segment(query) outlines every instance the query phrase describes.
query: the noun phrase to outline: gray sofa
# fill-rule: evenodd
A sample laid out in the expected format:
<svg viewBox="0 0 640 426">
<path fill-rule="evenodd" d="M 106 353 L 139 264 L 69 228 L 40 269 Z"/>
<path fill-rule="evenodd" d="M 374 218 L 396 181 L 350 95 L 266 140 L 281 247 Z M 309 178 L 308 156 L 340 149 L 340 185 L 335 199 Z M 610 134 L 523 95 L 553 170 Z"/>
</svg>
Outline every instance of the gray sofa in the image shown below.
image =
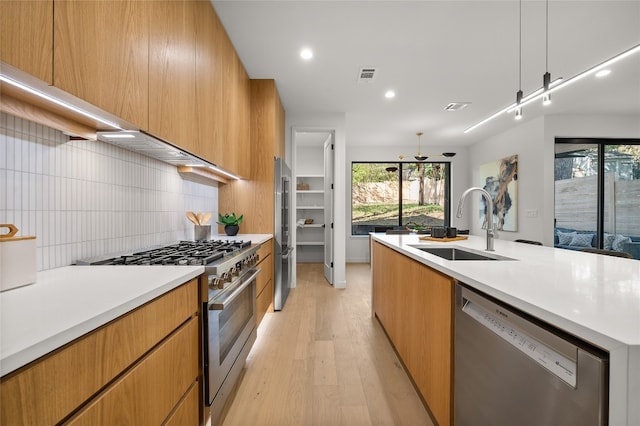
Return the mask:
<svg viewBox="0 0 640 426">
<path fill-rule="evenodd" d="M 554 247 L 573 250 L 580 250 L 590 247 L 597 247 L 597 237 L 595 231 L 583 231 L 567 228 L 556 227 L 554 235 Z M 629 253 L 636 259 L 640 259 L 640 236 L 629 236 L 618 234 L 611 234 L 605 233 L 605 241 L 604 248 L 608 250 L 621 251 Z"/>
</svg>

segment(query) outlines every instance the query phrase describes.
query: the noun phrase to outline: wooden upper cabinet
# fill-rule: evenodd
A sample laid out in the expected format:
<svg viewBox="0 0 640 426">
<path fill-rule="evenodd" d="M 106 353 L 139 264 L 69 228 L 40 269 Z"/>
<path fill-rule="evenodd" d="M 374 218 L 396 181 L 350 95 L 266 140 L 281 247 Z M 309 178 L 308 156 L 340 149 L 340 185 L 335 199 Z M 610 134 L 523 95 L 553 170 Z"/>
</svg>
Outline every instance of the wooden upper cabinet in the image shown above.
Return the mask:
<svg viewBox="0 0 640 426">
<path fill-rule="evenodd" d="M 112 1 L 77 1 L 55 0 L 54 33 L 54 67 L 53 85 L 144 129 L 148 126 L 149 86 L 148 82 L 149 68 L 148 48 L 149 44 L 149 23 L 147 17 L 149 10 L 155 8 L 148 2 L 134 0 Z"/>
<path fill-rule="evenodd" d="M 234 168 L 239 176 L 249 177 L 251 172 L 252 147 L 251 140 L 251 85 L 249 77 L 238 55 L 235 55 L 237 79 L 237 91 L 234 97 L 235 102 L 234 116 L 235 120 L 231 124 L 234 131 L 229 142 L 234 144 Z"/>
<path fill-rule="evenodd" d="M 243 177 L 248 178 L 250 171 L 250 157 L 249 152 L 250 148 L 251 94 L 250 81 L 245 69 L 225 31 L 224 31 L 215 46 L 220 52 L 220 58 L 222 65 L 222 89 L 219 101 L 222 108 L 222 140 L 216 143 L 220 143 L 221 165 Z"/>
<path fill-rule="evenodd" d="M 18 1 L 2 0 L 0 4 L 0 60 L 17 68 L 50 84 L 52 83 L 53 61 L 53 0 L 46 1 L 42 0 L 32 1 L 22 0 Z"/>
<path fill-rule="evenodd" d="M 196 58 L 196 22 L 197 2 L 189 1 L 155 1 L 150 4 L 149 83 L 149 132 L 194 154 L 199 153 L 196 135 L 195 113 L 196 109 L 196 74 L 195 70 Z"/>
<path fill-rule="evenodd" d="M 216 47 L 226 35 L 224 30 L 214 10 L 208 2 L 197 2 L 196 27 L 196 78 L 197 84 L 195 117 L 196 121 L 198 150 L 203 157 L 216 164 L 224 167 L 223 162 L 224 147 L 223 140 L 224 131 L 222 94 L 223 90 L 223 61 L 222 50 Z"/>
</svg>

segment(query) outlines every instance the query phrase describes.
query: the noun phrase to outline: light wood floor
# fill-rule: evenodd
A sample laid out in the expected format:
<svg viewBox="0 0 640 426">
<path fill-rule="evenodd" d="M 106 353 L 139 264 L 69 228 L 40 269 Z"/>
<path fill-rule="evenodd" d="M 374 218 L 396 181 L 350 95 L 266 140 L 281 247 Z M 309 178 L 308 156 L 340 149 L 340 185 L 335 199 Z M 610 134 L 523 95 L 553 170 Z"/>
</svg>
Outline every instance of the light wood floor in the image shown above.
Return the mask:
<svg viewBox="0 0 640 426">
<path fill-rule="evenodd" d="M 258 338 L 246 362 L 246 370 L 232 403 L 223 422 L 223 426 L 294 425 L 433 425 L 379 323 L 371 317 L 370 268 L 368 264 L 348 264 L 347 269 L 347 289 L 335 289 L 325 281 L 321 264 L 299 264 L 297 270 L 297 287 L 291 291 L 283 311 L 266 315 L 258 331 Z"/>
</svg>

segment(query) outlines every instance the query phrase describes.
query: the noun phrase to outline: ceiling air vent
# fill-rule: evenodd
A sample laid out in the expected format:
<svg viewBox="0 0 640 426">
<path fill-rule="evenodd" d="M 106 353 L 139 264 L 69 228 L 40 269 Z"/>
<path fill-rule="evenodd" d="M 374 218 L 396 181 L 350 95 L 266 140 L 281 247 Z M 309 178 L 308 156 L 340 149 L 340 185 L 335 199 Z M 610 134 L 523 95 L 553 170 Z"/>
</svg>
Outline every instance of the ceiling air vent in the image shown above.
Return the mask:
<svg viewBox="0 0 640 426">
<path fill-rule="evenodd" d="M 454 111 L 452 112 L 458 111 L 465 108 L 469 105 L 470 105 L 470 102 L 452 102 L 447 105 L 444 109 L 444 110 L 449 111 Z"/>
<path fill-rule="evenodd" d="M 376 69 L 372 67 L 367 67 L 369 68 L 361 68 L 359 72 L 358 78 L 358 82 L 361 83 L 372 83 L 375 78 L 376 73 Z"/>
</svg>

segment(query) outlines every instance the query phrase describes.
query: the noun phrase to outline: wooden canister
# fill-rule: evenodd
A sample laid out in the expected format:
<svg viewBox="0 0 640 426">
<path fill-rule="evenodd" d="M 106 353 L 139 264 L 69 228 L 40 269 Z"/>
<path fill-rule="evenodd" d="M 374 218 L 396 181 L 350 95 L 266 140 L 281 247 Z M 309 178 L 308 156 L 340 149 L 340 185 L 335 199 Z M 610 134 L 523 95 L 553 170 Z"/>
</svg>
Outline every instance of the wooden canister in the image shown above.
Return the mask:
<svg viewBox="0 0 640 426">
<path fill-rule="evenodd" d="M 16 236 L 18 230 L 13 224 L 0 224 L 0 231 L 6 227 L 9 231 L 0 235 L 0 291 L 4 291 L 18 287 L 34 283 L 36 280 L 37 269 L 36 264 L 36 236 Z"/>
</svg>

